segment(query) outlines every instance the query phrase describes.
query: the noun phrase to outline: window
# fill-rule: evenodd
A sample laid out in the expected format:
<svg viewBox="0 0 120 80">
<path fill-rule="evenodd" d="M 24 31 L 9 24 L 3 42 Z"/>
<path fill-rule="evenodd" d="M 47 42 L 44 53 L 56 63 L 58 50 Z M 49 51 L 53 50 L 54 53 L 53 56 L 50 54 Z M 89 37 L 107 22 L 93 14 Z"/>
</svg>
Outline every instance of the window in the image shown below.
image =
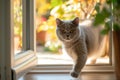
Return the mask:
<svg viewBox="0 0 120 80">
<path fill-rule="evenodd" d="M 62 1 L 57 0 L 51 1 L 53 0 L 47 1 L 49 0 L 45 0 L 41 2 L 40 0 L 36 0 L 36 27 L 37 25 L 36 34 L 36 47 L 38 58 L 38 64 L 71 64 L 73 63 L 70 57 L 63 52 L 62 51 L 61 44 L 59 40 L 57 39 L 56 34 L 56 27 L 55 18 L 68 19 L 72 19 L 76 16 L 77 16 L 81 17 L 79 18 L 84 20 L 87 19 L 93 19 L 96 13 L 94 9 L 94 5 L 95 7 L 97 1 L 96 0 L 92 2 L 92 0 L 85 2 L 87 1 L 65 0 L 60 0 Z M 112 37 L 111 38 L 111 33 L 108 38 L 107 36 L 107 40 L 109 38 L 105 44 L 107 52 L 101 57 L 98 58 L 94 64 L 111 64 L 111 47 L 107 47 L 110 45 L 111 45 L 111 41 L 110 41 Z M 101 4 L 105 3 L 103 2 L 105 1 L 101 1 Z M 89 60 L 88 59 L 87 64 L 89 64 Z M 89 65 L 94 65 L 92 64 L 91 64 Z M 92 3 L 93 5 L 91 5 Z M 58 2 L 60 3 L 57 3 Z"/>
<path fill-rule="evenodd" d="M 57 70 L 59 71 L 57 72 L 61 72 L 61 70 L 66 71 L 66 72 L 70 70 L 71 70 L 72 66 L 73 63 L 71 58 L 67 55 L 63 53 L 62 54 L 61 48 L 61 44 L 56 37 L 55 29 L 56 24 L 55 23 L 55 18 L 58 17 L 62 19 L 66 19 L 68 17 L 69 17 L 68 19 L 72 19 L 73 17 L 78 16 L 84 20 L 85 18 L 88 19 L 93 19 L 96 13 L 93 8 L 95 5 L 97 1 L 94 3 L 95 2 L 91 2 L 89 5 L 90 9 L 85 8 L 81 8 L 87 5 L 82 5 L 81 5 L 82 3 L 75 1 L 77 0 L 70 0 L 62 1 L 57 0 L 51 1 L 46 0 L 41 3 L 40 0 L 36 0 L 36 28 L 37 26 L 36 33 L 36 48 L 38 60 L 38 64 L 37 68 L 35 68 L 33 72 L 53 72 Z M 100 72 L 108 72 L 113 71 L 113 64 L 114 66 L 113 57 L 113 53 L 112 38 L 112 34 L 111 31 L 108 37 L 109 41 L 108 39 L 107 45 L 108 50 L 107 55 L 105 55 L 101 57 L 98 58 L 96 63 L 94 64 L 86 64 L 88 65 L 84 67 L 83 71 L 86 72 L 95 72 L 93 71 Z M 100 1 L 102 5 L 103 3 L 104 5 L 104 1 Z M 55 4 L 55 1 L 60 3 L 56 4 Z M 86 4 L 85 3 L 85 1 L 83 1 L 83 4 Z M 92 12 L 93 10 L 93 14 L 91 14 Z M 108 48 L 108 46 L 109 46 L 111 47 Z M 91 5 L 92 4 L 94 5 Z M 89 15 L 90 14 L 92 15 Z"/>
<path fill-rule="evenodd" d="M 13 8 L 14 10 L 14 12 L 10 15 L 15 15 L 10 18 L 14 18 L 13 22 L 10 23 L 14 23 L 14 29 L 13 26 L 10 26 L 14 32 L 11 32 L 12 34 L 11 38 L 14 38 L 14 41 L 13 41 L 12 46 L 13 44 L 15 45 L 11 47 L 13 48 L 11 48 L 13 52 L 9 53 L 11 54 L 12 64 L 11 63 L 12 71 L 14 76 L 13 77 L 14 80 L 19 80 L 17 79 L 24 75 L 23 73 L 27 73 L 32 67 L 36 65 L 37 58 L 35 52 L 35 45 L 34 47 L 35 41 L 33 37 L 35 37 L 35 33 L 34 32 L 35 28 L 34 21 L 35 21 L 34 16 L 35 12 L 34 11 L 34 0 L 12 0 L 14 1 L 10 3 L 12 7 L 11 8 L 10 11 L 11 9 L 11 13 Z M 20 39 L 19 40 L 18 42 L 16 41 L 15 40 L 18 40 L 18 38 L 16 39 L 16 36 L 17 34 Z M 14 4 L 14 6 L 12 6 L 12 4 L 13 2 Z M 19 43 L 17 45 L 14 43 Z"/>
<path fill-rule="evenodd" d="M 2 60 L 7 63 L 3 64 L 3 69 L 2 73 L 6 75 L 2 75 L 2 79 L 4 80 L 5 79 L 18 80 L 18 78 L 22 76 L 29 71 L 30 71 L 31 67 L 34 67 L 33 73 L 34 71 L 47 72 L 56 72 L 57 69 L 58 74 L 60 71 L 64 72 L 70 71 L 72 66 L 71 63 L 67 65 L 62 66 L 64 65 L 62 63 L 57 65 L 49 64 L 51 65 L 38 65 L 37 68 L 35 67 L 37 59 L 36 58 L 36 51 L 34 50 L 38 49 L 39 50 L 41 46 L 38 47 L 36 48 L 36 40 L 35 42 L 36 36 L 36 31 L 35 22 L 37 23 L 36 15 L 37 16 L 39 16 L 43 14 L 38 15 L 36 12 L 37 9 L 39 11 L 39 9 L 34 8 L 36 7 L 40 4 L 35 3 L 35 1 L 36 0 L 21 0 L 22 8 L 22 45 L 22 51 L 20 54 L 16 55 L 13 54 L 15 54 L 14 51 L 14 14 L 13 9 L 14 11 L 14 0 L 7 0 L 8 1 L 6 4 L 6 0 L 2 0 L 0 2 L 0 13 L 3 12 L 0 15 L 1 16 L 2 14 L 2 19 L 1 17 L 0 20 L 3 22 L 0 22 L 0 26 L 2 26 L 2 31 L 0 28 L 0 37 L 2 36 L 2 39 L 0 38 L 0 42 L 2 45 L 2 49 L 0 46 L 0 58 L 2 52 L 2 57 L 5 59 L 2 59 Z M 106 65 L 107 64 L 103 64 L 99 65 L 100 64 L 95 65 L 85 66 L 84 71 L 88 71 L 92 72 L 97 70 L 98 71 L 113 71 L 113 63 L 112 61 L 113 55 L 109 55 L 110 63 Z M 49 58 L 51 58 L 57 56 L 56 60 L 60 56 L 55 54 L 55 56 L 49 55 L 48 53 L 48 56 L 45 55 L 45 57 L 53 56 Z M 47 59 L 45 58 L 44 58 L 44 55 L 41 54 L 39 55 L 38 53 L 39 60 L 43 58 L 44 59 Z M 63 4 L 62 0 L 58 0 L 60 4 L 58 5 L 62 5 Z M 42 18 L 42 21 L 44 21 L 44 26 L 46 24 L 48 24 L 44 20 L 46 19 Z M 49 25 L 54 19 L 51 16 L 50 19 L 51 19 Z M 50 33 L 52 33 L 51 29 L 54 30 L 56 30 L 52 28 L 54 27 L 50 27 Z M 55 6 L 59 4 L 53 4 L 51 7 L 53 8 Z M 50 3 L 48 0 L 43 0 L 42 4 L 43 3 L 45 2 L 43 1 L 47 1 L 48 2 L 46 3 Z M 51 37 L 47 37 L 49 41 L 51 39 L 52 39 Z M 46 9 L 44 10 L 45 9 L 41 10 L 40 11 L 46 11 Z M 43 26 L 45 30 L 47 29 L 49 28 L 47 28 Z M 55 36 L 55 34 L 54 33 L 53 36 L 53 40 Z M 62 47 L 58 46 L 57 48 L 61 48 Z M 59 13 L 63 13 L 63 11 L 59 11 L 61 12 Z M 51 43 L 52 42 L 48 42 L 47 44 Z M 53 49 L 52 47 L 53 51 L 55 51 L 54 48 Z M 42 39 L 44 38 L 40 38 L 40 40 Z M 41 44 L 45 42 L 41 42 Z M 61 59 L 63 60 L 64 61 L 61 56 Z M 66 61 L 68 60 L 68 62 L 69 62 L 68 58 Z M 47 21 L 49 22 L 48 18 Z M 48 8 L 49 4 L 47 6 Z M 70 8 L 67 9 L 70 10 Z M 64 69 L 68 68 L 67 69 L 67 70 Z M 19 0 L 15 0 L 17 1 Z M 37 0 L 36 1 L 37 2 L 38 0 Z M 42 1 L 40 0 L 38 1 Z M 61 8 L 59 9 L 61 10 Z M 59 44 L 59 42 L 57 43 Z M 112 52 L 111 50 L 110 52 Z M 43 57 L 41 57 L 42 55 Z M 54 58 L 53 60 L 55 60 Z M 12 72 L 11 70 L 12 68 Z M 48 11 L 49 13 L 49 10 Z M 53 12 L 54 14 L 54 11 Z M 41 31 L 41 28 L 40 29 Z M 43 32 L 44 34 L 44 31 Z M 61 53 L 61 50 L 60 51 Z M 52 53 L 53 55 L 53 52 Z M 1 57 L 0 59 L 1 60 Z"/>
</svg>

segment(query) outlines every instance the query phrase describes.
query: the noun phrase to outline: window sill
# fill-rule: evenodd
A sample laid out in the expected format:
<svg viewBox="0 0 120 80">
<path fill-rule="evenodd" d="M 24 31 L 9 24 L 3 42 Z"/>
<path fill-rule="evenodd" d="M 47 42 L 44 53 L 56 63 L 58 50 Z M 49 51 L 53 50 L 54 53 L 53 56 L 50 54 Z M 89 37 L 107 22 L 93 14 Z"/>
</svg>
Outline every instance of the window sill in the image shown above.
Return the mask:
<svg viewBox="0 0 120 80">
<path fill-rule="evenodd" d="M 72 65 L 39 65 L 35 67 L 28 73 L 34 73 L 32 74 L 36 73 L 43 74 L 54 73 L 58 74 L 57 73 L 59 74 L 60 73 L 70 73 L 70 72 L 72 69 Z M 91 66 L 85 66 L 82 71 L 83 72 L 101 72 L 99 73 L 106 72 L 114 72 L 114 67 L 109 65 L 102 65 L 104 66 L 97 65 L 93 66 L 95 65 Z"/>
<path fill-rule="evenodd" d="M 115 74 L 113 73 L 81 73 L 81 74 L 78 78 L 74 78 L 69 75 L 71 74 L 66 73 L 68 74 L 65 73 L 63 74 L 27 74 L 25 77 L 26 80 L 57 80 L 55 79 L 60 80 L 116 80 Z M 21 79 L 19 80 L 23 80 L 25 79 Z"/>
</svg>

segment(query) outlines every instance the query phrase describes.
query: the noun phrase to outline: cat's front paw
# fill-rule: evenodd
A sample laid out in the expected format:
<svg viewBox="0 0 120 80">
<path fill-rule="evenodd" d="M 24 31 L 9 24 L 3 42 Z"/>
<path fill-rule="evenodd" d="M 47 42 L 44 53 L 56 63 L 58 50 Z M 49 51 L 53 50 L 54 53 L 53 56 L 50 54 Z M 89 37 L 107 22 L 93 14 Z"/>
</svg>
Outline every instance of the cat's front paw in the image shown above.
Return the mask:
<svg viewBox="0 0 120 80">
<path fill-rule="evenodd" d="M 73 71 L 72 73 L 71 71 L 71 76 L 75 78 L 77 78 L 79 75 L 79 73 Z"/>
</svg>

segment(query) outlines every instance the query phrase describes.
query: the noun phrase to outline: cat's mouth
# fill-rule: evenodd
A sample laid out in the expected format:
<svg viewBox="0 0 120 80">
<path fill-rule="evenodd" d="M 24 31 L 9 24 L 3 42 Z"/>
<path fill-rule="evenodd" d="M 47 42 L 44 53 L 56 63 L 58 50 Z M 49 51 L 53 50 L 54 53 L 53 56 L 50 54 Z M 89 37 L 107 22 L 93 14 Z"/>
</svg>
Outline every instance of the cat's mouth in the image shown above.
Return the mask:
<svg viewBox="0 0 120 80">
<path fill-rule="evenodd" d="M 70 37 L 66 37 L 66 40 L 70 40 Z"/>
<path fill-rule="evenodd" d="M 71 41 L 71 39 L 72 38 L 68 37 L 64 39 L 67 41 Z"/>
<path fill-rule="evenodd" d="M 66 40 L 70 40 L 70 36 L 68 35 L 66 35 Z"/>
</svg>

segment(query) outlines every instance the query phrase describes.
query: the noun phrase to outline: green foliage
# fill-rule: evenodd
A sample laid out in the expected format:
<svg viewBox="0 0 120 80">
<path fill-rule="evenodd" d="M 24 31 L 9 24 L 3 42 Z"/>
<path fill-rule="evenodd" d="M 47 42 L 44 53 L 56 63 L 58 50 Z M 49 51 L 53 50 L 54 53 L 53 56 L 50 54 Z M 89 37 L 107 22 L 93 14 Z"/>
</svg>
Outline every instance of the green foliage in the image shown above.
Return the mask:
<svg viewBox="0 0 120 80">
<path fill-rule="evenodd" d="M 63 1 L 61 0 L 51 0 L 51 8 L 54 8 L 55 7 L 63 4 Z"/>
<path fill-rule="evenodd" d="M 100 8 L 100 3 L 97 3 L 95 7 L 95 9 L 99 14 Z"/>
<path fill-rule="evenodd" d="M 100 4 L 98 4 L 100 3 L 96 4 L 95 8 L 97 12 L 96 16 L 95 17 L 94 25 L 97 26 L 95 25 L 105 24 L 105 26 L 103 30 L 102 29 L 101 34 L 107 34 L 112 28 L 112 23 L 113 25 L 113 29 L 116 30 L 120 30 L 120 19 L 119 21 L 120 13 L 120 5 L 119 7 L 120 0 L 107 0 L 105 6 L 104 5 L 101 11 L 100 8 Z"/>
<path fill-rule="evenodd" d="M 120 30 L 120 25 L 116 24 L 115 23 L 113 29 L 117 31 L 118 30 Z"/>
<path fill-rule="evenodd" d="M 98 13 L 95 18 L 94 24 L 95 26 L 100 24 L 104 22 L 105 18 L 103 15 L 104 14 Z"/>
<path fill-rule="evenodd" d="M 105 7 L 101 10 L 103 11 L 100 11 L 100 9 L 98 5 L 97 4 L 96 8 L 95 8 L 98 13 L 96 14 L 94 24 L 95 26 L 101 24 L 105 23 L 105 21 L 106 19 L 110 19 L 111 15 L 111 13 L 109 9 Z"/>
<path fill-rule="evenodd" d="M 106 22 L 105 25 L 104 29 L 101 31 L 101 34 L 105 35 L 106 34 L 111 30 L 111 27 L 109 22 Z"/>
</svg>

